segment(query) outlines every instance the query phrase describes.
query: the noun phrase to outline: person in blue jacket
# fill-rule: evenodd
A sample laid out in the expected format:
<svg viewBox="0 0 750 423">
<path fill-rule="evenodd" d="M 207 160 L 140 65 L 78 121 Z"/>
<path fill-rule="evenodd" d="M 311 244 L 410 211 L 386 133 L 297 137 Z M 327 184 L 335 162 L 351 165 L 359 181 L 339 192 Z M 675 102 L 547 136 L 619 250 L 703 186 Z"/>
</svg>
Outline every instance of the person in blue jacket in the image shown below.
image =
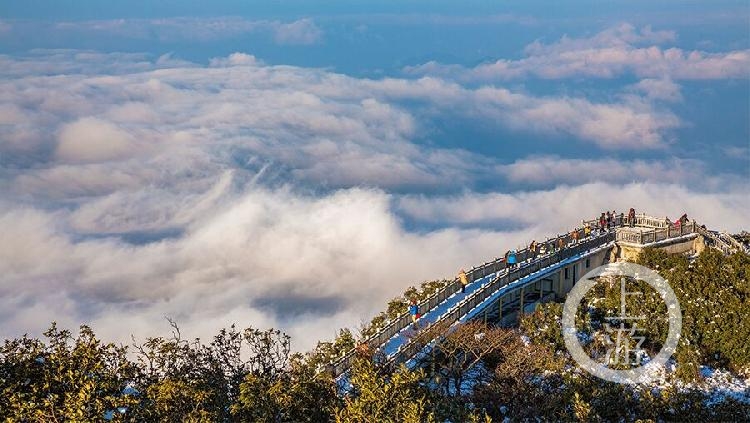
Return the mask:
<svg viewBox="0 0 750 423">
<path fill-rule="evenodd" d="M 507 260 L 508 268 L 512 269 L 516 267 L 517 262 L 516 251 L 514 250 L 510 250 L 507 254 Z"/>
<path fill-rule="evenodd" d="M 411 299 L 411 302 L 409 308 L 409 312 L 412 318 L 414 328 L 418 328 L 417 320 L 420 316 L 419 312 L 419 308 L 417 304 L 416 299 Z"/>
</svg>

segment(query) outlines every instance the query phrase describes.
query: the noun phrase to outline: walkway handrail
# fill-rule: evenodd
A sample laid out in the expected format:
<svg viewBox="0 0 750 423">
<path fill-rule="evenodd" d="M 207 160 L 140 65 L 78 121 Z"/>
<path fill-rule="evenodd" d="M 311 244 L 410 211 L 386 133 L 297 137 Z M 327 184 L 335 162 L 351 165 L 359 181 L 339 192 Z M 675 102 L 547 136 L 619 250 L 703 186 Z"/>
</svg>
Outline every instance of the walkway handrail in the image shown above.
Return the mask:
<svg viewBox="0 0 750 423">
<path fill-rule="evenodd" d="M 722 238 L 721 233 L 718 234 L 712 231 L 710 231 L 701 226 L 697 226 L 697 232 L 701 235 L 713 242 L 713 247 L 718 249 L 726 254 L 730 254 L 736 251 L 744 251 L 744 247 L 739 248 L 734 245 L 730 242 Z"/>
<path fill-rule="evenodd" d="M 362 342 L 374 350 L 384 343 L 411 323 L 411 318 L 408 312 L 404 312 L 391 321 L 377 332 Z M 425 314 L 461 289 L 461 282 L 456 278 L 449 282 L 442 288 L 438 290 L 429 297 L 418 304 L 420 313 Z M 466 272 L 468 281 L 472 282 L 503 270 L 506 268 L 505 258 L 501 257 L 473 268 Z M 334 374 L 339 375 L 348 368 L 355 353 L 355 349 L 352 349 L 333 363 Z M 559 238 L 563 238 L 563 243 L 566 247 L 572 239 L 570 234 L 559 235 L 537 245 L 545 245 L 546 251 L 556 251 Z M 527 247 L 516 252 L 517 262 L 519 263 L 527 260 L 531 255 Z M 579 233 L 579 238 L 584 238 L 583 229 L 576 229 Z"/>
<path fill-rule="evenodd" d="M 490 282 L 473 292 L 454 306 L 446 313 L 425 329 L 440 324 L 448 326 L 456 322 L 500 289 L 524 277 L 586 251 L 602 246 L 614 240 L 614 232 L 607 232 L 603 234 L 589 238 L 574 244 L 570 247 L 540 257 L 529 263 L 523 264 L 518 268 L 507 271 L 495 278 Z M 389 359 L 389 364 L 411 358 L 424 347 L 416 339 L 410 339 L 407 343 L 402 345 Z"/>
<path fill-rule="evenodd" d="M 380 330 L 363 341 L 369 348 L 376 349 L 402 330 L 411 324 L 411 317 L 407 311 L 399 315 Z M 461 289 L 461 282 L 456 278 L 449 282 L 426 299 L 419 303 L 419 309 L 424 315 Z M 466 273 L 467 279 L 472 282 L 498 272 L 506 268 L 505 258 L 501 257 L 473 268 Z M 333 373 L 338 376 L 348 369 L 357 350 L 351 349 L 333 364 Z M 546 251 L 553 251 L 557 249 L 558 240 L 562 238 L 564 247 L 568 245 L 572 239 L 571 234 L 566 234 L 551 238 L 537 245 L 545 245 Z M 516 259 L 519 264 L 530 258 L 532 254 L 527 247 L 516 252 Z M 583 229 L 578 228 L 579 239 L 584 237 Z"/>
<path fill-rule="evenodd" d="M 411 317 L 407 312 L 400 315 L 391 321 L 383 328 L 375 334 L 367 338 L 363 343 L 375 350 L 411 323 Z M 461 283 L 456 278 L 419 304 L 419 309 L 425 314 L 461 289 Z M 565 251 L 573 239 L 572 232 L 578 232 L 579 239 L 584 239 L 584 229 L 578 228 L 570 233 L 551 238 L 537 245 L 543 245 L 548 253 L 546 257 L 552 256 L 560 251 Z M 505 258 L 499 258 L 492 261 L 471 269 L 467 273 L 467 278 L 471 282 L 506 269 Z M 333 372 L 337 377 L 349 368 L 356 351 L 353 349 L 333 363 Z M 532 252 L 525 248 L 516 252 L 517 263 L 522 263 L 532 257 Z M 563 250 L 558 250 L 557 245 L 562 238 Z"/>
<path fill-rule="evenodd" d="M 726 241 L 738 251 L 742 252 L 746 251 L 746 249 L 745 245 L 740 242 L 736 239 L 730 234 L 724 231 L 720 231 L 719 233 L 720 237 Z"/>
<path fill-rule="evenodd" d="M 649 231 L 630 232 L 626 231 L 618 231 L 617 233 L 616 240 L 629 243 L 640 244 L 646 244 L 663 241 L 669 239 L 679 237 L 684 235 L 698 232 L 699 225 L 694 221 L 678 225 L 670 225 L 660 229 L 658 228 L 654 228 Z"/>
<path fill-rule="evenodd" d="M 641 213 L 635 215 L 634 224 L 635 226 L 652 228 L 666 228 L 669 224 L 669 220 L 666 218 L 659 218 Z M 614 227 L 618 227 L 630 224 L 630 217 L 625 213 L 620 213 L 612 217 Z M 582 226 L 588 226 L 593 229 L 600 226 L 599 218 L 588 220 L 582 220 Z"/>
</svg>

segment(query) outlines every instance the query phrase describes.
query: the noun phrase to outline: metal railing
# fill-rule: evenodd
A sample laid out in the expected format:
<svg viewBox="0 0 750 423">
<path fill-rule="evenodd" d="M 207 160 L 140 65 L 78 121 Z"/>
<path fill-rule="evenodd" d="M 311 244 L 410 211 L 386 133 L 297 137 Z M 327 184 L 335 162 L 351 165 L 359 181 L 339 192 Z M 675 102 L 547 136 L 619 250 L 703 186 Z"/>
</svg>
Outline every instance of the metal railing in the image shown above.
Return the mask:
<svg viewBox="0 0 750 423">
<path fill-rule="evenodd" d="M 490 282 L 468 295 L 437 320 L 426 328 L 424 330 L 436 325 L 450 326 L 482 303 L 500 289 L 541 270 L 587 251 L 601 247 L 613 241 L 615 237 L 613 232 L 608 232 L 603 234 L 583 240 L 573 244 L 567 248 L 542 256 L 531 262 L 523 264 L 518 268 L 512 269 L 495 278 Z M 397 363 L 408 359 L 418 353 L 425 345 L 414 339 L 410 339 L 407 343 L 402 345 L 389 359 L 389 363 Z"/>
<path fill-rule="evenodd" d="M 693 220 L 692 222 L 678 225 L 666 225 L 662 228 L 654 228 L 648 231 L 631 232 L 629 231 L 617 231 L 616 241 L 638 244 L 646 244 L 658 242 L 697 232 L 699 227 Z"/>
<path fill-rule="evenodd" d="M 701 226 L 697 226 L 697 232 L 705 238 L 710 246 L 719 250 L 725 254 L 731 254 L 737 251 L 743 252 L 745 249 L 743 245 L 738 242 L 732 237 L 725 233 L 716 232 L 708 230 Z"/>
<path fill-rule="evenodd" d="M 546 254 L 542 257 L 539 253 L 530 251 L 526 248 L 516 252 L 517 263 L 522 263 L 532 259 L 536 263 L 544 262 L 550 265 L 547 261 L 562 251 L 574 241 L 573 235 L 576 231 L 578 239 L 584 239 L 584 230 L 580 228 L 569 233 L 551 238 L 537 244 L 538 249 L 544 248 Z M 411 317 L 407 312 L 399 315 L 376 333 L 362 342 L 372 349 L 378 348 L 402 330 L 411 324 Z M 426 314 L 461 289 L 461 284 L 457 278 L 418 304 L 421 314 Z M 467 271 L 467 279 L 472 282 L 507 269 L 507 264 L 504 257 L 483 264 Z M 350 366 L 356 351 L 352 349 L 333 363 L 333 372 L 337 377 L 347 370 Z M 613 231 L 595 238 L 600 239 L 604 236 L 613 236 Z"/>
<path fill-rule="evenodd" d="M 635 214 L 633 221 L 634 226 L 650 228 L 665 228 L 669 226 L 669 220 L 666 218 L 659 218 L 647 215 L 645 213 Z M 615 227 L 630 226 L 631 220 L 627 214 L 622 213 L 614 216 L 610 227 Z M 583 226 L 589 226 L 591 229 L 600 227 L 600 222 L 599 218 L 581 221 Z"/>
<path fill-rule="evenodd" d="M 720 238 L 726 242 L 730 246 L 735 250 L 741 252 L 747 252 L 748 248 L 742 243 L 736 239 L 730 234 L 724 231 L 720 231 L 718 234 Z"/>
</svg>

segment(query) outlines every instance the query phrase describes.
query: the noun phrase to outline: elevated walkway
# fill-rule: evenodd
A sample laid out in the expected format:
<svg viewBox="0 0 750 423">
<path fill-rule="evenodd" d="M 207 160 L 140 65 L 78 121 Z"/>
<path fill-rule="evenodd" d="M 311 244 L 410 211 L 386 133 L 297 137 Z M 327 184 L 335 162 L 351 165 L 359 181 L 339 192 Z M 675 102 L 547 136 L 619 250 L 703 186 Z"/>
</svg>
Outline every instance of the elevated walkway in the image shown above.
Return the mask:
<svg viewBox="0 0 750 423">
<path fill-rule="evenodd" d="M 531 312 L 538 303 L 563 299 L 577 280 L 590 269 L 619 258 L 631 259 L 644 247 L 663 248 L 670 252 L 685 253 L 696 253 L 707 247 L 715 248 L 725 253 L 744 250 L 741 243 L 720 233 L 708 230 L 692 221 L 676 226 L 667 220 L 641 214 L 636 216 L 632 223 L 625 217 L 616 217 L 611 228 L 596 230 L 598 220 L 582 221 L 582 227 L 538 244 L 544 253 L 524 249 L 517 252 L 518 266 L 510 269 L 502 257 L 473 268 L 467 272 L 469 282 L 464 293 L 460 293 L 461 285 L 457 278 L 418 305 L 422 317 L 418 320 L 419 332 L 439 324 L 443 327 L 476 319 L 504 324 L 513 324 L 523 312 Z M 392 364 L 408 361 L 426 347 L 425 340 L 415 336 L 410 314 L 404 312 L 363 342 L 371 349 L 381 351 Z M 334 363 L 330 369 L 337 378 L 348 372 L 356 352 L 352 349 Z M 594 229 L 591 235 L 585 236 L 584 226 Z"/>
</svg>

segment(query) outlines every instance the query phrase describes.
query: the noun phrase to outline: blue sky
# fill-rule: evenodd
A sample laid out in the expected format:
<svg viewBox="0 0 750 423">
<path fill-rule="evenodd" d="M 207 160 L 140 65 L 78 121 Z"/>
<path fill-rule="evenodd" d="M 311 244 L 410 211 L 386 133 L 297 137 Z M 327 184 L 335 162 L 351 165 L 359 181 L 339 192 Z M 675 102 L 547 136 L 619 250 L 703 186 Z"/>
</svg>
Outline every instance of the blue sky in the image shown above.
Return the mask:
<svg viewBox="0 0 750 423">
<path fill-rule="evenodd" d="M 52 319 L 71 326 L 86 321 L 110 336 L 159 333 L 165 315 L 174 317 L 198 337 L 228 324 L 281 327 L 293 334 L 303 349 L 342 326 L 357 326 L 410 284 L 451 275 L 459 268 L 486 261 L 508 249 L 564 230 L 603 209 L 636 209 L 673 217 L 685 212 L 711 227 L 733 231 L 746 229 L 750 178 L 750 43 L 748 2 L 606 1 L 543 2 L 353 1 L 343 2 L 28 1 L 0 3 L 0 220 L 8 241 L 0 249 L 0 337 L 39 331 Z"/>
</svg>

